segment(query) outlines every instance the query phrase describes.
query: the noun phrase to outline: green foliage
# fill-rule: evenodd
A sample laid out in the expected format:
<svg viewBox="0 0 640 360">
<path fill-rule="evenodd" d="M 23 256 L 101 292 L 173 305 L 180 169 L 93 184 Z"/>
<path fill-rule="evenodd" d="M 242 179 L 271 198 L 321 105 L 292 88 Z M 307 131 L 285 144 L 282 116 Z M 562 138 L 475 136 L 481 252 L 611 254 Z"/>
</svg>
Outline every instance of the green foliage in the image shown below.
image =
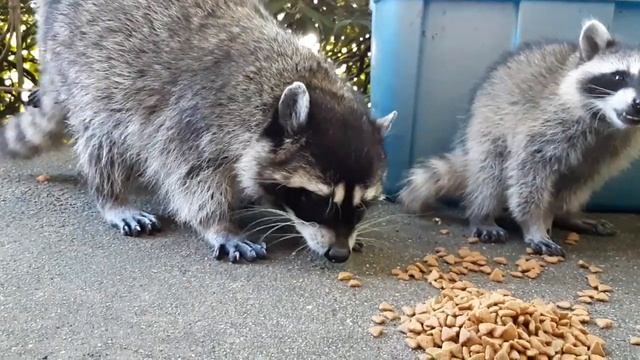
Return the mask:
<svg viewBox="0 0 640 360">
<path fill-rule="evenodd" d="M 23 66 L 22 71 L 18 71 L 16 54 L 18 49 L 15 30 L 10 25 L 9 0 L 0 0 L 0 49 L 0 76 L 2 80 L 0 94 L 0 120 L 20 110 L 23 104 L 24 95 L 20 97 L 20 92 L 11 90 L 22 87 L 26 89 L 38 84 L 38 67 L 36 39 L 36 28 L 33 4 L 31 0 L 20 0 L 21 28 L 21 40 Z M 18 81 L 23 76 L 23 85 Z"/>
<path fill-rule="evenodd" d="M 370 16 L 368 8 L 369 0 L 266 0 L 267 7 L 282 24 L 296 33 L 307 34 L 315 34 L 319 39 L 321 52 L 335 64 L 341 74 L 354 85 L 357 90 L 369 94 L 370 44 Z M 32 0 L 20 0 L 22 38 L 23 70 L 24 82 L 22 86 L 18 83 L 18 73 L 16 54 L 17 50 L 15 33 L 10 26 L 9 0 L 0 0 L 0 68 L 0 76 L 3 80 L 0 84 L 0 120 L 20 110 L 26 97 L 13 89 L 37 87 L 38 77 L 38 66 L 36 36 L 36 22 Z"/>
<path fill-rule="evenodd" d="M 369 0 L 353 0 L 349 1 L 339 0 L 267 0 L 269 9 L 283 25 L 300 34 L 314 33 L 319 36 L 321 45 L 320 50 L 329 59 L 335 63 L 337 68 L 344 71 L 344 76 L 359 90 L 367 94 L 369 93 L 370 56 L 370 23 Z"/>
</svg>

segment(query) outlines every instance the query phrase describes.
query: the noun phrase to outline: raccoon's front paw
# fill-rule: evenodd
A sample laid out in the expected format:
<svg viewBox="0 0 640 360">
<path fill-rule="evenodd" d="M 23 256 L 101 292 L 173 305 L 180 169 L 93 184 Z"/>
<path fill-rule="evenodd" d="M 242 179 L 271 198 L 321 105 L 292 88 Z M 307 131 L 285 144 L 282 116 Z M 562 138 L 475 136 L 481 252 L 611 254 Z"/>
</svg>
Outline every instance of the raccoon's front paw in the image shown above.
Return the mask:
<svg viewBox="0 0 640 360">
<path fill-rule="evenodd" d="M 496 225 L 477 225 L 472 227 L 472 236 L 478 238 L 481 242 L 488 243 L 504 243 L 508 239 L 508 235 L 507 231 Z"/>
<path fill-rule="evenodd" d="M 122 234 L 126 236 L 137 237 L 144 234 L 150 235 L 161 231 L 161 225 L 157 218 L 153 215 L 136 209 L 128 208 L 112 208 L 104 211 L 104 216 L 109 223 L 114 227 L 118 228 Z"/>
<path fill-rule="evenodd" d="M 266 259 L 267 256 L 265 243 L 255 244 L 236 235 L 225 233 L 217 234 L 214 239 L 208 239 L 213 247 L 213 255 L 216 260 L 221 260 L 225 257 L 227 257 L 231 263 L 235 263 L 242 259 L 249 262 L 253 262 L 257 259 Z"/>
<path fill-rule="evenodd" d="M 565 256 L 565 252 L 564 249 L 549 238 L 537 238 L 527 237 L 524 242 L 533 250 L 534 254 L 542 255 L 559 256 Z"/>
</svg>

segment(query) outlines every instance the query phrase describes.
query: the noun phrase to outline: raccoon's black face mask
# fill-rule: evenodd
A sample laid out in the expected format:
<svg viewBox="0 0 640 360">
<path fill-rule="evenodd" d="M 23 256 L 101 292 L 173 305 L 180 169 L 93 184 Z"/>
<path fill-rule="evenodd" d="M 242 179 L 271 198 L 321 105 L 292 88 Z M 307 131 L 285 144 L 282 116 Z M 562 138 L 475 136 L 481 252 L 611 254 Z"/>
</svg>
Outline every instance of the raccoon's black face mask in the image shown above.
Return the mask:
<svg viewBox="0 0 640 360">
<path fill-rule="evenodd" d="M 579 49 L 582 62 L 577 69 L 573 70 L 567 88 L 577 88 L 579 96 L 570 98 L 577 98 L 585 109 L 596 119 L 605 118 L 613 127 L 622 129 L 630 127 L 640 126 L 640 49 L 627 47 L 615 41 L 605 26 L 598 21 L 592 20 L 584 25 L 580 38 Z"/>
<path fill-rule="evenodd" d="M 267 199 L 273 206 L 283 209 L 291 216 L 297 229 L 305 239 L 310 249 L 325 256 L 333 262 L 343 262 L 347 260 L 356 241 L 356 228 L 365 215 L 367 205 L 382 196 L 382 183 L 386 157 L 383 146 L 383 138 L 396 116 L 395 112 L 377 121 L 369 119 L 366 107 L 360 105 L 353 99 L 346 99 L 311 88 L 297 82 L 286 88 L 279 102 L 273 118 L 262 134 L 271 143 L 271 151 L 266 162 L 258 170 L 261 188 Z"/>
</svg>

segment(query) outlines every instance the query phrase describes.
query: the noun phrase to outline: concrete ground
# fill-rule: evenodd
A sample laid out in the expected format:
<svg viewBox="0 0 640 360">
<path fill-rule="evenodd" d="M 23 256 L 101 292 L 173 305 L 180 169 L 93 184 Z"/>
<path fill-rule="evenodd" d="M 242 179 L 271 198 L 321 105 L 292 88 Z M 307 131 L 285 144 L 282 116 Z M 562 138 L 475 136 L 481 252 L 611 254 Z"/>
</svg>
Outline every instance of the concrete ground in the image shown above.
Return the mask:
<svg viewBox="0 0 640 360">
<path fill-rule="evenodd" d="M 141 358 L 290 359 L 415 359 L 417 355 L 405 346 L 402 335 L 394 332 L 375 340 L 366 332 L 378 304 L 384 300 L 397 305 L 411 304 L 438 294 L 424 282 L 403 283 L 390 276 L 389 271 L 396 266 L 409 264 L 440 245 L 454 250 L 465 243 L 463 226 L 448 219 L 440 227 L 427 220 L 400 214 L 394 205 L 382 205 L 373 211 L 372 217 L 389 217 L 379 222 L 380 232 L 371 236 L 378 240 L 344 265 L 327 265 L 302 251 L 292 254 L 299 245 L 296 241 L 272 249 L 269 260 L 260 263 L 235 265 L 214 261 L 205 243 L 191 231 L 172 224 L 160 235 L 138 239 L 124 238 L 101 220 L 85 189 L 77 181 L 69 151 L 61 151 L 28 162 L 0 161 L 0 358 L 52 359 Z M 629 336 L 640 335 L 639 239 L 640 217 L 633 215 L 605 216 L 623 232 L 619 237 L 608 239 L 586 237 L 578 246 L 570 249 L 566 263 L 552 267 L 535 281 L 511 279 L 501 286 L 526 299 L 540 297 L 549 301 L 574 300 L 576 291 L 588 288 L 583 273 L 575 264 L 580 259 L 603 266 L 602 280 L 616 288 L 610 303 L 592 306 L 593 316 L 614 319 L 615 329 L 604 331 L 592 329 L 607 341 L 611 359 L 640 359 L 640 347 L 629 346 Z M 526 249 L 520 240 L 513 240 L 506 245 L 474 245 L 489 256 L 506 256 L 513 261 Z M 336 280 L 338 271 L 349 270 L 362 278 L 363 287 L 355 290 Z M 37 184 L 35 176 L 46 173 L 54 177 L 50 184 Z M 470 277 L 478 286 L 497 288 L 484 277 Z M 450 228 L 452 235 L 439 235 L 439 228 Z"/>
</svg>

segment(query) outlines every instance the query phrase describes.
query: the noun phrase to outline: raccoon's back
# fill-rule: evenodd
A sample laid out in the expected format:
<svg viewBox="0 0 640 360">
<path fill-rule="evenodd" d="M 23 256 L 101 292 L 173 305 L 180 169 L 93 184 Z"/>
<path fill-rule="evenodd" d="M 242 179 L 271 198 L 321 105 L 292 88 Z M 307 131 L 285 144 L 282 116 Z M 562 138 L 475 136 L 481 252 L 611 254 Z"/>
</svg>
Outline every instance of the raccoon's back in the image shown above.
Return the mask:
<svg viewBox="0 0 640 360">
<path fill-rule="evenodd" d="M 248 76 L 274 71 L 274 59 L 284 58 L 294 61 L 303 56 L 293 38 L 284 33 L 257 0 L 165 0 L 161 1 L 141 0 L 61 0 L 49 13 L 52 29 L 46 34 L 48 47 L 54 65 L 63 82 L 63 92 L 72 101 L 96 102 L 109 111 L 135 111 L 139 107 L 156 107 L 183 101 L 182 94 L 199 92 L 218 96 L 217 102 L 235 98 L 239 104 L 247 100 L 227 91 L 233 87 L 252 96 L 249 82 L 242 82 Z M 257 79 L 253 84 L 262 88 L 262 94 L 276 93 L 275 84 L 263 84 Z M 290 63 L 282 66 L 291 68 Z M 201 103 L 197 106 L 209 106 Z"/>
<path fill-rule="evenodd" d="M 510 127 L 508 122 L 512 120 L 514 125 L 520 126 L 522 121 L 527 121 L 527 116 L 542 110 L 550 104 L 556 101 L 559 87 L 563 79 L 571 69 L 575 67 L 579 59 L 576 45 L 568 43 L 559 43 L 544 45 L 532 45 L 526 46 L 507 58 L 490 72 L 486 80 L 480 87 L 475 96 L 472 106 L 472 113 L 480 115 L 484 118 L 499 120 L 504 123 L 494 125 L 503 125 Z"/>
</svg>

